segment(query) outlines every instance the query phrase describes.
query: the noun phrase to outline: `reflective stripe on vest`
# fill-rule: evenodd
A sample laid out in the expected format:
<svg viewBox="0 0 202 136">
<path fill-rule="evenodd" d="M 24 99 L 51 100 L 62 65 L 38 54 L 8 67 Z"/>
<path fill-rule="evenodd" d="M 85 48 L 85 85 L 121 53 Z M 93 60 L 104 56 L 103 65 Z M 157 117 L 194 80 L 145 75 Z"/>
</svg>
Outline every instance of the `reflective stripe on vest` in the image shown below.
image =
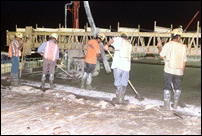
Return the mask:
<svg viewBox="0 0 202 136">
<path fill-rule="evenodd" d="M 172 42 L 172 48 L 170 53 L 169 64 L 168 66 L 171 68 L 176 69 L 182 69 L 183 67 L 183 63 L 186 56 L 186 49 L 184 45 L 180 43 Z"/>
<path fill-rule="evenodd" d="M 44 51 L 44 58 L 46 59 L 55 61 L 57 56 L 58 50 L 58 45 L 54 43 L 48 41 Z"/>
<path fill-rule="evenodd" d="M 12 57 L 12 56 L 15 56 L 18 57 L 21 56 L 21 51 L 17 49 L 16 49 L 16 46 L 15 45 L 16 44 L 19 47 L 19 45 L 17 41 L 14 41 L 9 45 L 9 50 L 8 50 L 8 57 Z M 15 43 L 15 44 L 14 43 Z M 17 50 L 17 51 L 16 50 Z"/>
</svg>

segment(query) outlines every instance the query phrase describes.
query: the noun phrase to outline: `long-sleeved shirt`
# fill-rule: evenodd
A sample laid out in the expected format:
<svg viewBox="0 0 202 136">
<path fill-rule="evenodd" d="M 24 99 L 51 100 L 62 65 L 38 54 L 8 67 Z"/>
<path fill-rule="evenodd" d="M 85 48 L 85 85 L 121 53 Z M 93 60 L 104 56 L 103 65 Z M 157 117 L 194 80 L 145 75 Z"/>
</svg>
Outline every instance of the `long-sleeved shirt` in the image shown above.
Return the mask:
<svg viewBox="0 0 202 136">
<path fill-rule="evenodd" d="M 47 44 L 47 40 L 46 42 L 43 42 L 37 50 L 37 54 L 38 52 L 39 54 L 44 51 Z M 59 47 L 58 50 L 56 58 L 58 61 L 59 57 Z M 53 42 L 54 44 L 54 42 L 50 40 L 50 42 Z"/>
<path fill-rule="evenodd" d="M 19 57 L 21 55 L 18 49 L 19 45 L 20 46 L 17 40 L 15 38 L 11 44 L 12 54 L 12 56 L 16 56 Z"/>
</svg>

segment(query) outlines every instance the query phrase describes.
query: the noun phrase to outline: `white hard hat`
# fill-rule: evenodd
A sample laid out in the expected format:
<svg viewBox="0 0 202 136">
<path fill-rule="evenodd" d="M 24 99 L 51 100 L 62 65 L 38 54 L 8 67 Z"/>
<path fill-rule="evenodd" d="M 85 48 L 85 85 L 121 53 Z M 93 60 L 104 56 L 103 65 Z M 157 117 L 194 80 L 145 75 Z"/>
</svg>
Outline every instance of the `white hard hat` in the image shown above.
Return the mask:
<svg viewBox="0 0 202 136">
<path fill-rule="evenodd" d="M 23 36 L 23 34 L 19 32 L 15 33 L 15 36 L 19 38 L 22 38 Z"/>
<path fill-rule="evenodd" d="M 52 33 L 54 34 L 51 34 L 51 37 L 55 38 L 57 41 L 58 35 L 56 33 Z"/>
</svg>

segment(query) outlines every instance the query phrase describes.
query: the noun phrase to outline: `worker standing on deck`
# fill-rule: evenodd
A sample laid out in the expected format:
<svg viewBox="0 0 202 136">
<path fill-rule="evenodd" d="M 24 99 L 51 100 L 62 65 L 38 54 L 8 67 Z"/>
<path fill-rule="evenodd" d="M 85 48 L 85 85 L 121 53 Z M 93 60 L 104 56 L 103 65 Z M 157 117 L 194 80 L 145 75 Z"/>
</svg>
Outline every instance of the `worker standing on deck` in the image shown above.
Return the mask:
<svg viewBox="0 0 202 136">
<path fill-rule="evenodd" d="M 23 38 L 23 34 L 19 32 L 18 32 L 16 33 L 15 34 L 15 38 L 12 42 L 9 47 L 8 56 L 9 57 L 11 57 L 11 61 L 12 65 L 11 70 L 11 86 L 18 86 L 20 85 L 18 75 L 19 68 L 19 64 L 21 53 L 22 48 L 26 40 L 26 37 L 23 41 L 21 45 L 19 45 L 19 43 L 22 39 Z"/>
<path fill-rule="evenodd" d="M 127 40 L 128 36 L 126 32 L 122 32 L 119 37 L 112 38 L 104 47 L 105 50 L 108 50 L 108 46 L 111 45 L 115 48 L 115 51 L 113 60 L 111 68 L 113 69 L 114 77 L 115 80 L 114 83 L 115 88 L 116 92 L 116 103 L 121 103 L 125 104 L 129 102 L 128 100 L 124 100 L 125 95 L 127 86 L 128 84 L 129 76 L 129 72 L 131 69 L 131 58 L 132 46 Z"/>
<path fill-rule="evenodd" d="M 85 87 L 85 81 L 86 83 L 86 88 L 87 90 L 91 90 L 96 89 L 91 86 L 92 80 L 92 75 L 96 67 L 97 58 L 100 56 L 100 47 L 99 43 L 103 41 L 105 37 L 105 35 L 101 33 L 99 34 L 94 38 L 96 39 L 92 39 L 87 42 L 87 51 L 85 59 L 84 73 L 82 78 L 81 81 L 81 88 L 84 89 Z"/>
<path fill-rule="evenodd" d="M 55 67 L 57 65 L 57 61 L 59 58 L 59 48 L 57 44 L 56 43 L 57 38 L 58 40 L 58 35 L 55 33 L 54 32 L 51 36 L 49 41 L 43 42 L 40 46 L 37 51 L 40 55 L 42 55 L 44 59 L 43 60 L 43 74 L 41 79 L 42 85 L 41 83 L 41 88 L 44 92 L 45 81 L 46 79 L 46 75 L 48 74 L 49 71 L 50 76 L 49 74 L 49 79 L 50 87 L 52 90 L 55 86 L 53 84 L 54 79 Z"/>
<path fill-rule="evenodd" d="M 172 83 L 175 91 L 174 96 L 174 103 L 173 108 L 176 109 L 178 104 L 179 99 L 181 94 L 181 83 L 182 77 L 184 73 L 184 70 L 187 59 L 186 50 L 186 48 L 184 44 L 180 43 L 180 41 L 182 34 L 182 32 L 178 27 L 171 32 L 171 36 L 172 40 L 164 45 L 163 50 L 162 47 L 162 43 L 160 42 L 159 41 L 157 45 L 159 48 L 160 58 L 164 58 L 165 63 L 164 70 L 164 104 L 163 109 L 168 110 L 170 110 L 170 102 L 172 85 L 171 85 Z"/>
</svg>

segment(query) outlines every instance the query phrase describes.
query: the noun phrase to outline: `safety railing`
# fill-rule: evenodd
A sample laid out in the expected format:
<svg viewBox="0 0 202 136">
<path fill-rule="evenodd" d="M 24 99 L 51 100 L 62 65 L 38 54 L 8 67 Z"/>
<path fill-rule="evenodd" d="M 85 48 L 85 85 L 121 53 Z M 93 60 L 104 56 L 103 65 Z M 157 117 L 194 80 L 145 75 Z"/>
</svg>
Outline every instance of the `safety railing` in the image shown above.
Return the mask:
<svg viewBox="0 0 202 136">
<path fill-rule="evenodd" d="M 28 68 L 35 68 L 42 67 L 43 65 L 43 58 L 41 57 L 37 58 L 26 58 L 26 61 L 21 59 L 19 65 L 19 69 L 23 68 L 22 69 L 26 68 L 30 69 Z M 4 61 L 6 60 L 1 60 L 1 74 L 6 74 L 11 72 L 11 69 L 12 65 L 11 60 L 8 60 Z"/>
</svg>

